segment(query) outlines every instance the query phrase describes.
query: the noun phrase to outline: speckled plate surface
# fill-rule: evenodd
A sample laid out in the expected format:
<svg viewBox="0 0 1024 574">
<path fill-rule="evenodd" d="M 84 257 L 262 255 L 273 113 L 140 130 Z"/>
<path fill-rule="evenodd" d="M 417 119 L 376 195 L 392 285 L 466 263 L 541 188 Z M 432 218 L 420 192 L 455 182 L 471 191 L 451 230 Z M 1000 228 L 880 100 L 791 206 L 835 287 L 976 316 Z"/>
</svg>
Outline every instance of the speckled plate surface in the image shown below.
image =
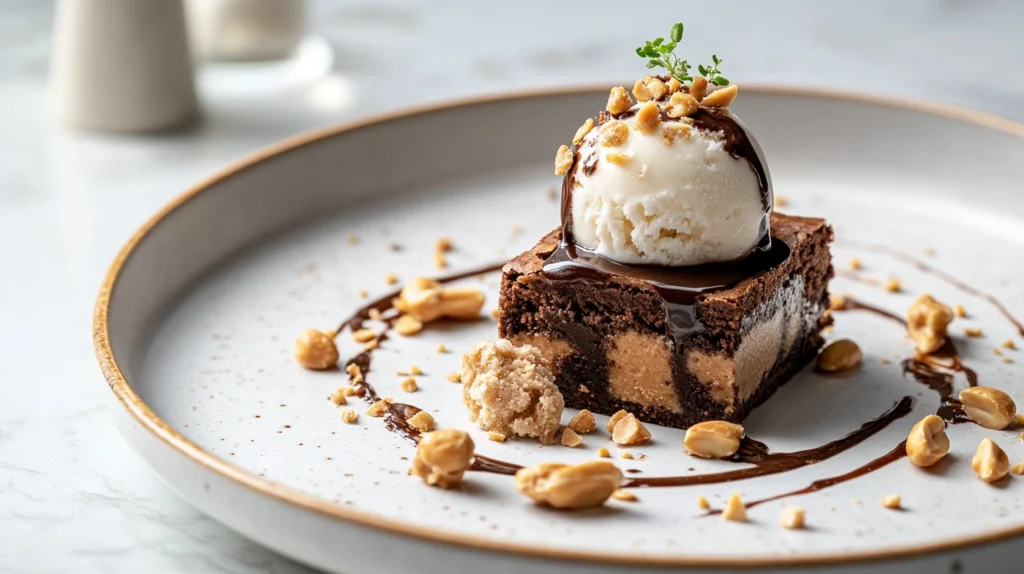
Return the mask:
<svg viewBox="0 0 1024 574">
<path fill-rule="evenodd" d="M 508 259 L 558 224 L 552 154 L 605 99 L 606 90 L 583 90 L 466 102 L 331 129 L 282 144 L 199 185 L 155 217 L 132 239 L 113 266 L 96 307 L 97 353 L 118 404 L 113 411 L 126 438 L 168 483 L 199 508 L 248 536 L 308 564 L 339 572 L 477 571 L 588 572 L 654 567 L 689 571 L 815 564 L 849 572 L 887 567 L 904 571 L 999 569 L 1024 558 L 1024 482 L 1015 477 L 990 486 L 975 478 L 969 462 L 980 439 L 991 436 L 1017 461 L 1024 459 L 1020 430 L 988 431 L 967 423 L 950 427 L 952 450 L 946 461 L 928 472 L 899 459 L 861 478 L 751 508 L 747 524 L 728 523 L 697 509 L 699 495 L 718 507 L 734 491 L 747 500 L 771 497 L 852 471 L 894 449 L 917 420 L 939 407 L 938 394 L 900 372 L 913 347 L 899 324 L 872 313 L 838 313 L 832 337 L 859 341 L 866 359 L 858 372 L 829 378 L 807 369 L 747 418 L 746 432 L 777 451 L 796 451 L 836 440 L 910 396 L 911 412 L 836 457 L 789 472 L 726 484 L 634 490 L 640 500 L 581 513 L 561 513 L 531 505 L 516 492 L 509 477 L 470 472 L 464 490 L 442 492 L 405 475 L 414 447 L 365 414 L 355 425 L 345 425 L 327 395 L 348 380 L 341 372 L 306 372 L 292 360 L 292 338 L 304 328 L 330 329 L 368 300 L 390 292 L 384 276 L 436 275 L 431 254 L 438 236 L 451 237 L 450 271 L 467 270 Z M 1000 387 L 1024 401 L 1022 352 L 997 348 L 1006 340 L 1024 341 L 1008 315 L 1024 316 L 1019 270 L 1024 266 L 1024 126 L 961 110 L 842 95 L 754 87 L 743 91 L 734 109 L 760 138 L 786 213 L 828 217 L 838 233 L 833 255 L 841 271 L 854 256 L 864 263 L 859 272 L 842 272 L 831 288 L 901 316 L 916 296 L 926 292 L 968 311 L 951 328 L 965 364 L 978 373 L 981 384 Z M 444 379 L 471 343 L 496 336 L 496 324 L 486 312 L 478 322 L 433 326 L 415 338 L 392 337 L 376 352 L 370 382 L 381 392 L 430 411 L 442 427 L 471 429 L 480 453 L 518 463 L 590 461 L 602 445 L 617 450 L 604 433 L 586 437 L 583 448 L 543 447 L 532 441 L 491 442 L 465 418 L 460 387 Z M 630 449 L 644 460 L 616 460 L 643 478 L 735 470 L 733 463 L 692 459 L 682 452 L 682 431 L 652 426 L 653 443 Z M 805 508 L 809 529 L 788 532 L 777 525 L 785 504 Z M 423 369 L 418 393 L 402 393 L 396 373 L 415 365 Z M 487 291 L 487 312 L 496 306 L 499 273 L 464 280 Z M 879 502 L 885 494 L 901 494 L 905 510 L 885 510 Z M 891 278 L 903 284 L 899 294 L 881 288 Z M 341 335 L 343 359 L 358 348 Z M 965 327 L 982 328 L 982 338 L 965 338 Z M 441 342 L 453 352 L 436 353 Z"/>
</svg>

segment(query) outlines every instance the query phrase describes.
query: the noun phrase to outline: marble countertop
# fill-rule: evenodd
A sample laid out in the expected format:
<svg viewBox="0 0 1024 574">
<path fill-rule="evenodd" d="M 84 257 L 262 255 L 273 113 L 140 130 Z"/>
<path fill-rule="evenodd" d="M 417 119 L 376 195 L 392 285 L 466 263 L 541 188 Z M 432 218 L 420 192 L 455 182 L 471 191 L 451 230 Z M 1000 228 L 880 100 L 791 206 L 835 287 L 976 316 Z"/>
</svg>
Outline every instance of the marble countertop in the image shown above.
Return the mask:
<svg viewBox="0 0 1024 574">
<path fill-rule="evenodd" d="M 129 137 L 67 131 L 54 123 L 47 113 L 47 74 L 53 5 L 40 0 L 3 0 L 0 7 L 0 281 L 0 573 L 79 572 L 305 572 L 305 568 L 254 545 L 191 508 L 166 487 L 120 439 L 107 414 L 108 390 L 94 360 L 90 335 L 93 301 L 103 274 L 121 244 L 154 211 L 195 182 L 244 155 L 294 133 L 372 113 L 460 96 L 575 83 L 620 83 L 641 71 L 632 46 L 665 31 L 668 22 L 685 19 L 687 43 L 696 54 L 719 53 L 732 80 L 820 86 L 949 102 L 1024 121 L 1024 46 L 1018 24 L 1024 20 L 1024 2 L 953 0 L 842 3 L 810 1 L 686 3 L 647 1 L 627 19 L 609 16 L 625 5 L 604 1 L 430 2 L 364 0 L 311 2 L 315 29 L 335 51 L 334 73 L 316 83 L 282 93 L 235 95 L 203 91 L 204 121 L 194 129 L 174 134 Z"/>
</svg>

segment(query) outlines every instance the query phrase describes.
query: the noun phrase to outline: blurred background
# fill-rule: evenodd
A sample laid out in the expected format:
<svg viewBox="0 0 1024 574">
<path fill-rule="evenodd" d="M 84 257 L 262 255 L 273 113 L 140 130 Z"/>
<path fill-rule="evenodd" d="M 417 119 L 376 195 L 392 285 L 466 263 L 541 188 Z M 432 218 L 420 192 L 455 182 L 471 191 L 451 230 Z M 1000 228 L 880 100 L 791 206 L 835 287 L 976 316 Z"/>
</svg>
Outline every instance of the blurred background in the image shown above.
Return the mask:
<svg viewBox="0 0 1024 574">
<path fill-rule="evenodd" d="M 301 572 L 306 570 L 241 539 L 178 500 L 122 443 L 104 411 L 109 394 L 96 367 L 89 338 L 92 302 L 107 265 L 126 238 L 154 211 L 193 184 L 247 154 L 296 133 L 368 115 L 461 97 L 567 85 L 629 83 L 644 70 L 632 48 L 667 31 L 673 21 L 685 21 L 684 51 L 700 61 L 715 53 L 724 59 L 723 73 L 739 85 L 757 83 L 824 87 L 959 104 L 1024 122 L 1024 3 L 1018 0 L 702 1 L 611 1 L 191 0 L 161 0 L 0 0 L 0 322 L 0 572 Z"/>
</svg>

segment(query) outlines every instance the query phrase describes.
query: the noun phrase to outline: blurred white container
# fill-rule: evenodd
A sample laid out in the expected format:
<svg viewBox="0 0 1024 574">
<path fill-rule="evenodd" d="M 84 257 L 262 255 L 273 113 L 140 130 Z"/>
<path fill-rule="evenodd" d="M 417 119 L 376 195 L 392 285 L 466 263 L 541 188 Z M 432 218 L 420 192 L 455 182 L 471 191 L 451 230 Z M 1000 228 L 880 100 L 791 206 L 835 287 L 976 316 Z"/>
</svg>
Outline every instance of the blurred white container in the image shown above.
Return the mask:
<svg viewBox="0 0 1024 574">
<path fill-rule="evenodd" d="M 303 38 L 305 19 L 304 0 L 187 0 L 189 28 L 194 49 L 200 58 L 212 61 L 264 61 L 285 59 L 293 55 Z"/>
<path fill-rule="evenodd" d="M 134 132 L 158 131 L 181 126 L 198 118 L 198 108 L 182 0 L 60 0 L 57 8 L 51 74 L 51 95 L 54 114 L 63 122 L 76 127 L 105 131 Z"/>
</svg>

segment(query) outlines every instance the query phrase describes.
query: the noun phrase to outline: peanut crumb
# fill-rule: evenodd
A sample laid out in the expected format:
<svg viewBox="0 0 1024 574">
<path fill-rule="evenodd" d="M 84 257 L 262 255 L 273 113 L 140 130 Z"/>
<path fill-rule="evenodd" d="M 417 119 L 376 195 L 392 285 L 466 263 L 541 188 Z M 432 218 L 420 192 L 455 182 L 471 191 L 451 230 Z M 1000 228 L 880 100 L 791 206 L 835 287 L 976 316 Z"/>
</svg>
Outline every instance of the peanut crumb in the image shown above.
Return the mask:
<svg viewBox="0 0 1024 574">
<path fill-rule="evenodd" d="M 850 269 L 853 270 L 860 270 L 862 267 L 862 263 L 860 259 L 855 257 L 855 258 L 851 259 L 849 265 Z"/>
<path fill-rule="evenodd" d="M 450 382 L 457 383 L 461 383 L 461 374 L 458 372 L 453 372 L 446 375 L 446 380 Z"/>
<path fill-rule="evenodd" d="M 448 351 L 447 347 L 442 342 L 440 345 L 439 343 L 435 349 L 435 352 L 440 353 L 447 353 Z"/>
<path fill-rule="evenodd" d="M 1018 413 L 1014 415 L 1014 420 L 1018 426 L 1024 426 L 1024 413 Z M 1021 434 L 1024 435 L 1024 433 Z"/>
<path fill-rule="evenodd" d="M 364 289 L 360 289 L 358 292 L 358 296 L 362 298 L 364 298 L 368 297 L 368 292 Z"/>
<path fill-rule="evenodd" d="M 573 154 L 569 147 L 565 145 L 561 145 L 556 152 L 555 165 L 555 175 L 563 175 L 568 172 L 573 163 Z"/>
<path fill-rule="evenodd" d="M 334 404 L 339 406 L 347 404 L 347 399 L 342 391 L 338 390 L 333 392 L 329 397 Z"/>
<path fill-rule="evenodd" d="M 575 415 L 568 425 L 569 428 L 579 434 L 586 434 L 595 430 L 596 426 L 596 421 L 592 413 L 588 410 L 584 409 Z"/>
<path fill-rule="evenodd" d="M 1024 462 L 1019 462 L 1014 464 L 1011 468 L 1010 472 L 1015 475 L 1024 475 Z"/>
<path fill-rule="evenodd" d="M 683 84 L 673 77 L 670 78 L 666 85 L 670 93 L 674 93 L 680 90 L 683 86 Z"/>
<path fill-rule="evenodd" d="M 629 164 L 632 159 L 632 155 L 612 152 L 605 155 L 605 159 L 611 164 L 621 166 L 625 166 Z"/>
<path fill-rule="evenodd" d="M 634 85 L 632 92 L 633 96 L 636 98 L 637 102 L 646 102 L 652 99 L 652 94 L 643 80 L 637 80 Z"/>
<path fill-rule="evenodd" d="M 889 292 L 894 293 L 898 293 L 902 291 L 902 285 L 899 279 L 892 278 L 888 280 L 884 285 L 884 289 Z"/>
<path fill-rule="evenodd" d="M 789 204 L 789 200 L 787 196 L 781 195 L 776 195 L 774 199 L 774 205 L 776 208 L 780 208 L 784 207 Z"/>
<path fill-rule="evenodd" d="M 687 139 L 690 137 L 691 129 L 690 125 L 682 123 L 671 122 L 663 124 L 662 133 L 662 142 L 666 145 L 672 145 L 676 139 L 680 138 Z"/>
<path fill-rule="evenodd" d="M 994 348 L 993 351 L 994 355 L 998 356 L 1002 356 L 1002 350 L 999 348 Z"/>
<path fill-rule="evenodd" d="M 361 397 L 365 394 L 365 390 L 361 387 L 346 386 L 341 389 L 342 394 L 347 397 L 350 396 L 354 396 Z"/>
<path fill-rule="evenodd" d="M 746 508 L 738 494 L 734 493 L 731 496 L 722 512 L 722 518 L 727 521 L 747 522 Z"/>
<path fill-rule="evenodd" d="M 313 370 L 325 370 L 335 366 L 339 358 L 339 354 L 332 335 L 327 333 L 312 329 L 308 329 L 300 334 L 294 342 L 294 355 L 298 363 L 305 368 Z"/>
<path fill-rule="evenodd" d="M 350 234 L 347 239 L 349 244 L 354 245 L 359 243 L 359 239 L 358 235 L 354 234 Z"/>
<path fill-rule="evenodd" d="M 610 452 L 607 448 L 603 447 L 602 447 L 598 449 L 597 453 L 599 457 L 606 458 L 610 458 L 611 456 Z M 1022 433 L 1022 438 L 1024 438 L 1024 433 Z"/>
<path fill-rule="evenodd" d="M 738 87 L 734 84 L 719 89 L 705 96 L 701 102 L 702 105 L 708 107 L 728 107 L 736 98 L 738 94 Z"/>
<path fill-rule="evenodd" d="M 956 312 L 956 316 L 960 318 L 964 318 L 967 317 L 967 313 L 965 307 L 962 305 L 957 305 L 955 310 Z"/>
<path fill-rule="evenodd" d="M 348 424 L 353 424 L 358 421 L 359 416 L 357 412 L 351 409 L 343 409 L 340 416 L 342 421 Z"/>
<path fill-rule="evenodd" d="M 394 324 L 395 331 L 400 335 L 405 336 L 411 336 L 417 334 L 423 330 L 423 322 L 412 315 L 401 315 Z"/>
<path fill-rule="evenodd" d="M 638 500 L 635 494 L 626 490 L 620 489 L 613 492 L 611 496 L 613 499 L 626 502 L 637 502 Z"/>
<path fill-rule="evenodd" d="M 352 338 L 355 342 L 364 343 L 376 338 L 376 334 L 374 330 L 370 329 L 360 329 L 352 333 Z"/>
<path fill-rule="evenodd" d="M 647 102 L 640 107 L 636 114 L 633 124 L 634 129 L 642 133 L 649 134 L 657 130 L 661 122 L 660 110 L 657 104 L 653 102 Z"/>
<path fill-rule="evenodd" d="M 882 500 L 881 505 L 885 508 L 894 510 L 898 510 L 902 508 L 901 503 L 901 496 L 894 494 L 885 496 Z"/>
<path fill-rule="evenodd" d="M 350 363 L 345 368 L 346 372 L 355 380 L 362 380 L 362 373 L 360 367 L 354 363 Z"/>
<path fill-rule="evenodd" d="M 496 442 L 505 442 L 506 438 L 506 435 L 501 433 L 492 431 L 486 433 L 489 440 Z"/>
<path fill-rule="evenodd" d="M 445 252 L 451 251 L 453 248 L 453 244 L 450 238 L 444 237 L 439 237 L 436 242 L 436 251 Z"/>
<path fill-rule="evenodd" d="M 633 105 L 633 101 L 623 86 L 617 86 L 611 89 L 606 107 L 608 112 L 615 115 L 620 114 L 628 110 Z"/>
<path fill-rule="evenodd" d="M 389 274 L 385 276 L 385 283 L 389 285 L 392 285 L 398 283 L 398 278 L 395 274 L 391 273 L 389 273 Z"/>
<path fill-rule="evenodd" d="M 946 340 L 948 326 L 953 319 L 953 311 L 947 306 L 937 301 L 929 293 L 920 297 L 908 308 L 907 315 L 908 333 L 915 342 L 917 351 L 922 354 L 927 355 L 933 353 L 942 347 Z"/>
<path fill-rule="evenodd" d="M 630 460 L 634 460 L 634 455 L 629 450 L 625 450 L 620 453 L 620 457 L 624 459 Z"/>
<path fill-rule="evenodd" d="M 692 79 L 689 93 L 694 99 L 699 102 L 703 100 L 707 93 L 708 83 L 707 79 L 702 76 L 696 76 Z"/>
<path fill-rule="evenodd" d="M 703 496 L 699 496 L 697 502 L 698 508 L 706 510 L 710 509 L 710 504 L 707 499 Z"/>
<path fill-rule="evenodd" d="M 1014 360 L 1012 358 L 1008 357 L 1003 357 L 1002 362 L 1005 364 L 1013 364 L 1014 362 Z"/>
<path fill-rule="evenodd" d="M 416 414 L 409 418 L 407 422 L 409 426 L 421 432 L 428 432 L 434 430 L 436 422 L 433 417 L 425 411 L 418 411 Z"/>
<path fill-rule="evenodd" d="M 619 445 L 638 445 L 645 444 L 651 439 L 651 434 L 635 416 L 630 412 L 616 420 L 612 430 L 612 440 Z"/>
<path fill-rule="evenodd" d="M 805 512 L 802 508 L 796 507 L 785 507 L 782 511 L 780 519 L 781 526 L 786 529 L 801 529 L 805 528 Z"/>
<path fill-rule="evenodd" d="M 413 377 L 409 377 L 401 382 L 400 387 L 404 392 L 410 393 L 414 392 L 418 390 L 418 385 L 416 381 Z"/>
<path fill-rule="evenodd" d="M 964 333 L 967 337 L 974 338 L 979 338 L 983 336 L 983 332 L 981 328 L 965 328 Z"/>
<path fill-rule="evenodd" d="M 671 118 L 680 118 L 690 116 L 698 110 L 700 105 L 696 99 L 688 93 L 682 92 L 676 92 L 669 98 L 669 102 L 666 106 L 666 114 Z"/>
<path fill-rule="evenodd" d="M 594 122 L 592 118 L 588 118 L 580 128 L 576 132 L 571 143 L 575 144 L 579 144 L 587 134 L 591 131 L 594 126 Z"/>
<path fill-rule="evenodd" d="M 669 90 L 666 84 L 657 78 L 652 78 L 646 82 L 646 84 L 648 89 L 655 100 L 659 100 L 669 93 Z"/>
<path fill-rule="evenodd" d="M 1011 339 L 1007 339 L 1009 340 L 1004 341 L 1001 346 L 1006 349 L 1010 349 L 1011 350 L 1016 349 L 1015 342 Z"/>
<path fill-rule="evenodd" d="M 435 268 L 440 269 L 444 269 L 448 267 L 447 259 L 445 253 L 441 251 L 436 251 L 433 256 L 434 264 Z"/>
<path fill-rule="evenodd" d="M 880 360 L 880 362 L 881 364 L 886 365 L 891 364 L 891 360 L 889 359 L 884 358 Z"/>
<path fill-rule="evenodd" d="M 388 412 L 391 401 L 387 399 L 383 399 L 377 401 L 369 407 L 366 413 L 368 416 L 375 417 L 382 417 Z"/>
<path fill-rule="evenodd" d="M 379 348 L 379 340 L 375 339 L 365 344 L 363 348 L 365 352 L 366 351 L 371 351 Z"/>
<path fill-rule="evenodd" d="M 368 312 L 369 318 L 375 321 L 382 321 L 382 314 L 380 310 L 376 308 L 371 308 Z"/>
<path fill-rule="evenodd" d="M 599 131 L 598 144 L 604 147 L 616 147 L 620 146 L 626 142 L 629 136 L 629 128 L 624 122 L 616 120 L 608 122 L 601 126 Z"/>
<path fill-rule="evenodd" d="M 568 427 L 563 430 L 560 443 L 564 446 L 574 448 L 583 444 L 583 439 L 574 431 Z"/>
</svg>

